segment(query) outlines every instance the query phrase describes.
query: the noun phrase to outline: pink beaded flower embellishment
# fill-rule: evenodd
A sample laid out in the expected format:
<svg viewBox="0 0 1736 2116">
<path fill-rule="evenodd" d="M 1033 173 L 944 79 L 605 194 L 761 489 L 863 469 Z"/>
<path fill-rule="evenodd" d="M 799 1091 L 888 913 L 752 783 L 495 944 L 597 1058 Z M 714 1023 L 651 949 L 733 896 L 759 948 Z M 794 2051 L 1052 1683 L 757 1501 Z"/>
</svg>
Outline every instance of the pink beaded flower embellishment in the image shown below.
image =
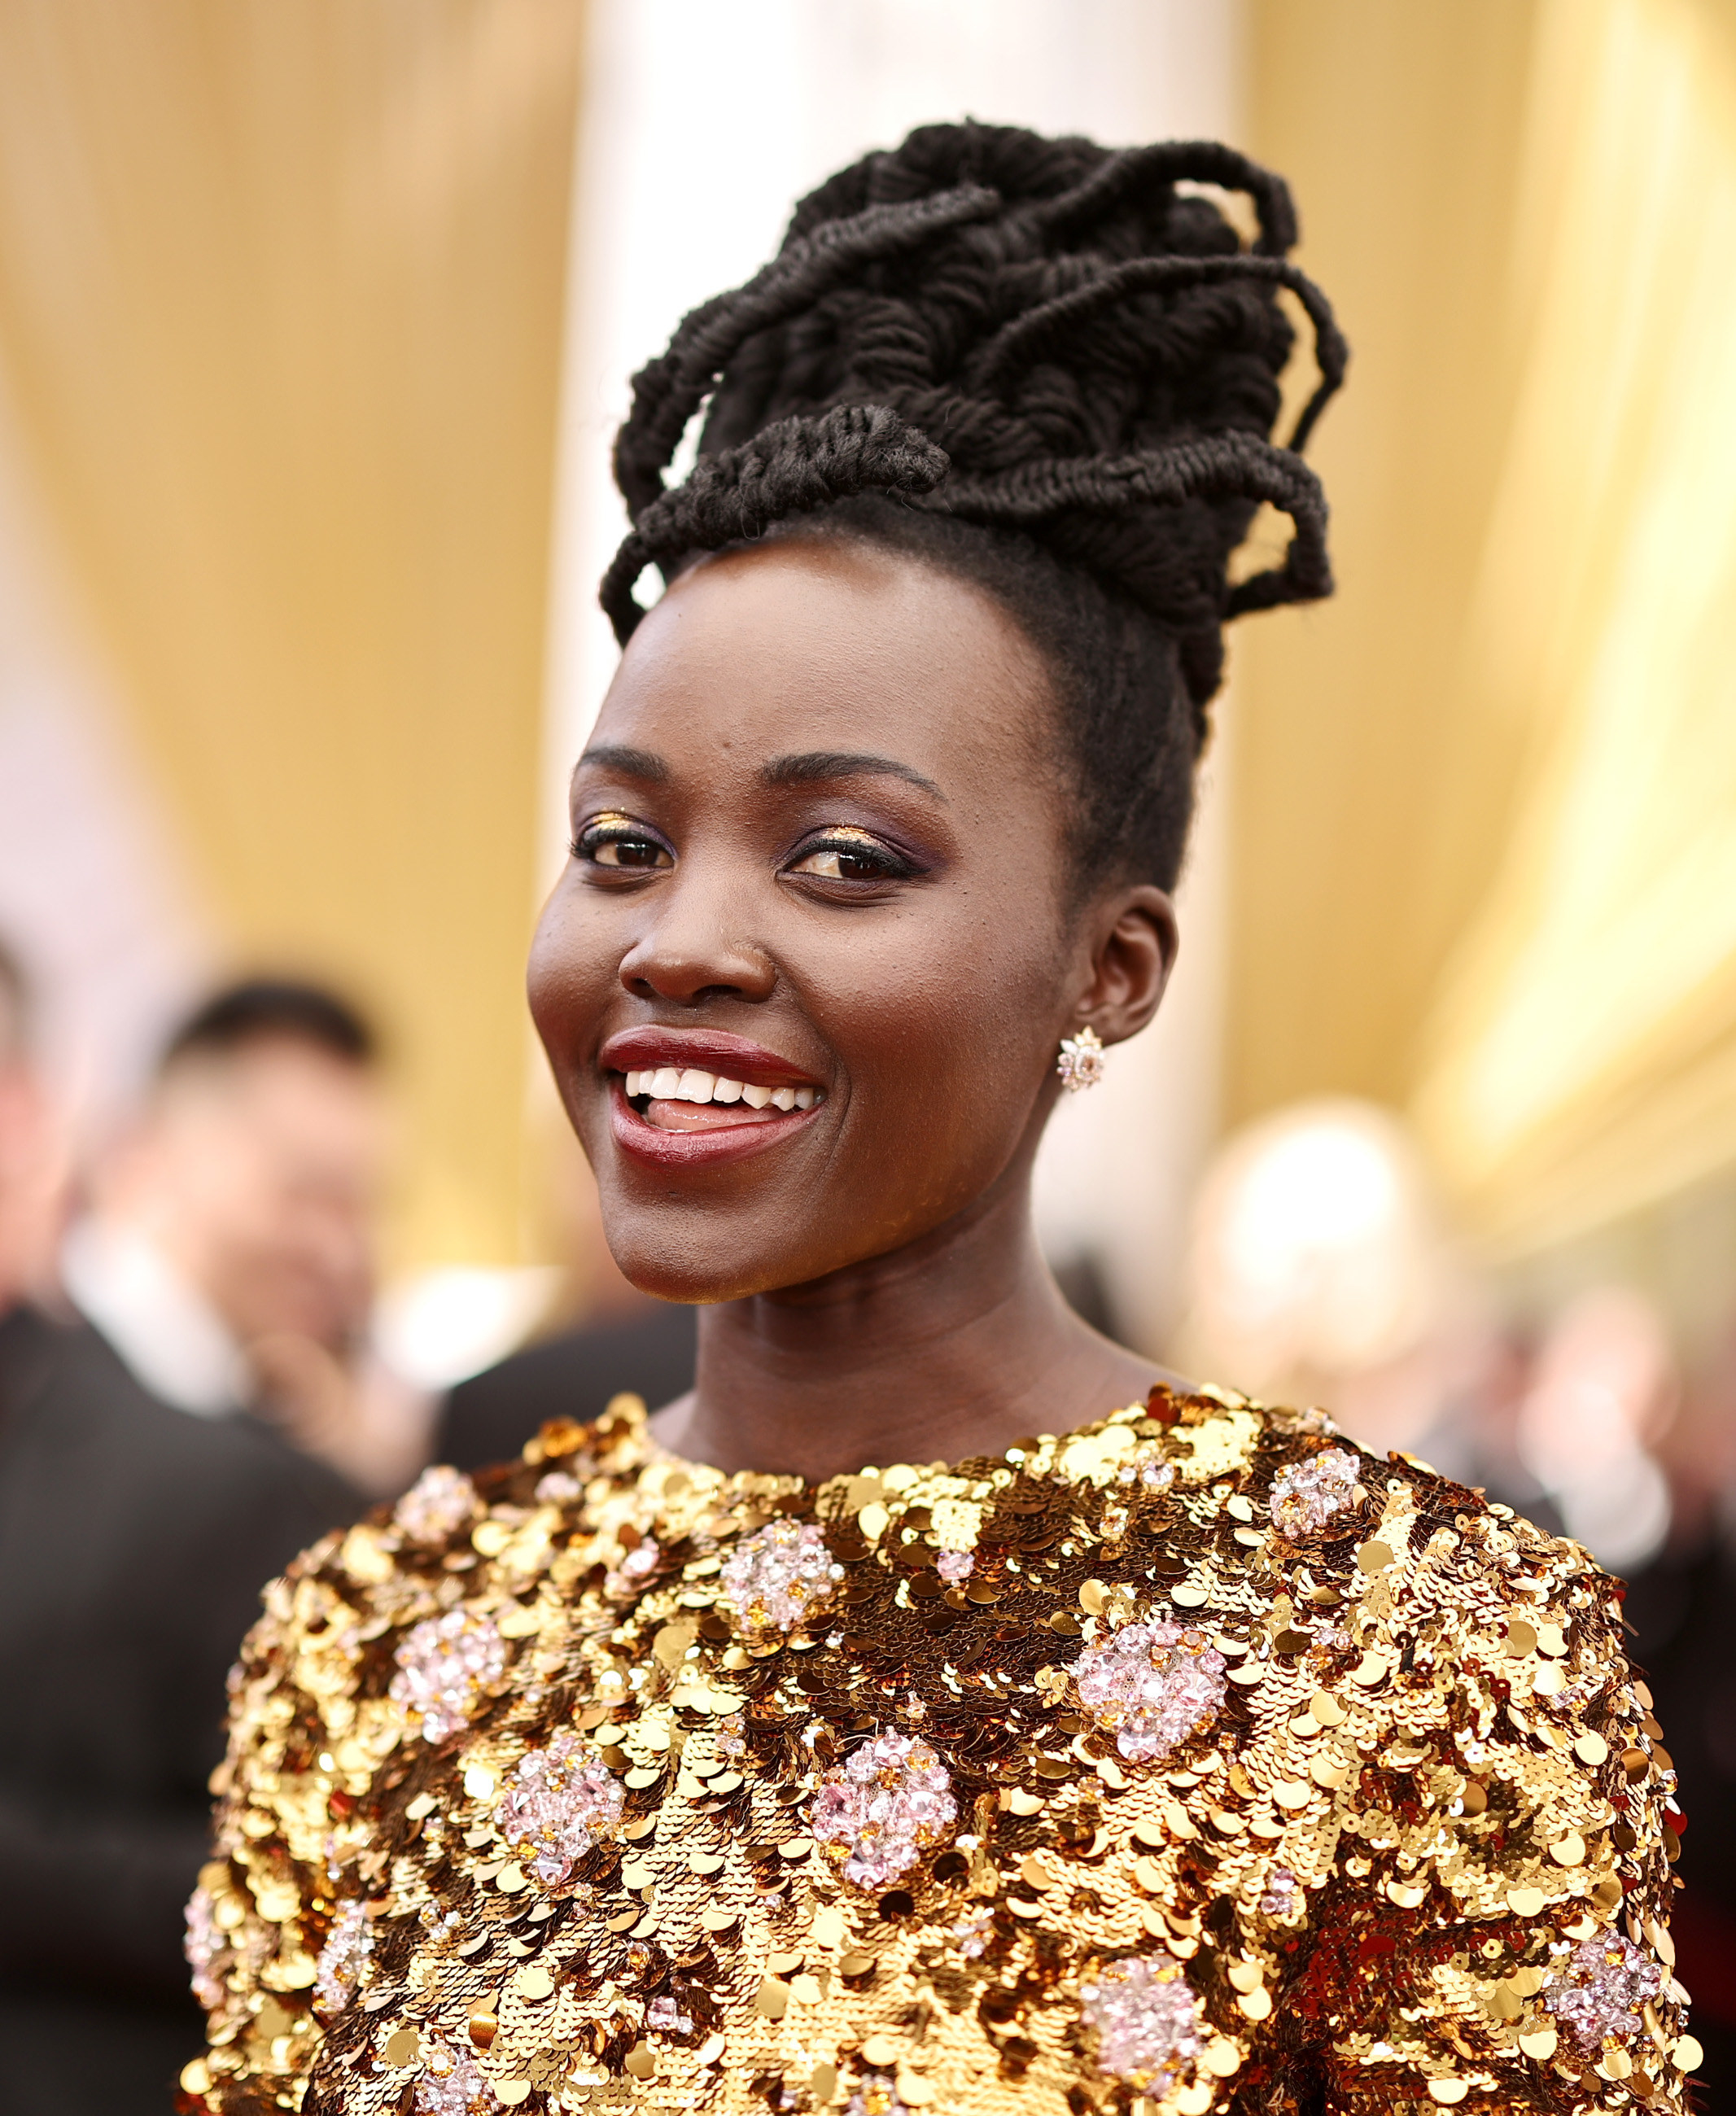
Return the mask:
<svg viewBox="0 0 1736 2116">
<path fill-rule="evenodd" d="M 1062 1038 L 1056 1070 L 1066 1091 L 1075 1093 L 1099 1083 L 1106 1075 L 1107 1064 L 1105 1048 L 1094 1030 L 1088 1024 L 1074 1037 Z"/>
<path fill-rule="evenodd" d="M 641 1592 L 660 1562 L 662 1553 L 659 1543 L 647 1536 L 624 1552 L 619 1562 L 606 1576 L 605 1590 L 612 1598 L 629 1599 Z"/>
<path fill-rule="evenodd" d="M 1356 1503 L 1361 1466 L 1355 1456 L 1344 1449 L 1328 1449 L 1282 1467 L 1273 1480 L 1269 1509 L 1274 1526 L 1288 1541 L 1299 1542 L 1320 1531 L 1339 1512 Z"/>
<path fill-rule="evenodd" d="M 420 1718 L 422 1738 L 433 1744 L 460 1730 L 499 1685 L 506 1672 L 508 1646 L 492 1618 L 462 1605 L 415 1626 L 395 1654 L 398 1668 L 389 1690 L 392 1699 Z"/>
<path fill-rule="evenodd" d="M 1559 1980 L 1544 1993 L 1544 2003 L 1568 2037 L 1588 2056 L 1600 2054 L 1608 2040 L 1624 2044 L 1642 2031 L 1642 2008 L 1658 1997 L 1663 1984 L 1658 1964 L 1617 1932 L 1608 1931 L 1581 1942 L 1556 1971 Z"/>
<path fill-rule="evenodd" d="M 183 1953 L 191 1971 L 191 1983 L 196 1997 L 208 2012 L 223 2004 L 227 1993 L 223 1975 L 231 1958 L 228 1932 L 216 1924 L 214 1900 L 210 1890 L 202 1885 L 195 1890 L 186 1906 Z"/>
<path fill-rule="evenodd" d="M 1200 2049 L 1199 2013 L 1194 1994 L 1178 1964 L 1162 1956 L 1145 1956 L 1112 1962 L 1081 1989 L 1082 2012 L 1086 2026 L 1095 2032 L 1097 2063 L 1102 2072 L 1126 2082 L 1140 2093 L 1162 2101 L 1177 2086 Z"/>
<path fill-rule="evenodd" d="M 1131 1761 L 1152 1761 L 1167 1755 L 1215 1718 L 1226 1694 L 1225 1660 L 1200 1631 L 1167 1622 L 1126 1623 L 1100 1645 L 1080 1654 L 1073 1671 L 1079 1698 L 1103 1732 L 1114 1735 L 1120 1754 Z"/>
<path fill-rule="evenodd" d="M 354 1994 L 375 1948 L 366 1904 L 351 1898 L 338 1904 L 326 1940 L 316 1960 L 315 2003 L 329 2015 L 341 2012 Z"/>
<path fill-rule="evenodd" d="M 575 1862 L 596 1844 L 616 1833 L 624 1806 L 623 1787 L 598 1756 L 585 1755 L 575 1736 L 564 1732 L 544 1748 L 528 1751 L 518 1763 L 500 1802 L 496 1821 L 501 1838 L 544 1885 L 553 1888 L 565 1880 Z"/>
<path fill-rule="evenodd" d="M 468 1525 L 480 1509 L 479 1497 L 469 1477 L 446 1465 L 428 1466 L 398 1502 L 392 1516 L 396 1525 L 413 1543 L 431 1547 L 444 1542 L 460 1529 Z"/>
<path fill-rule="evenodd" d="M 949 1774 L 932 1747 L 920 1737 L 885 1732 L 873 1736 L 822 1780 L 813 1804 L 811 1833 L 840 1864 L 843 1879 L 868 1891 L 885 1888 L 950 1833 L 956 1821 L 957 1808 Z"/>
<path fill-rule="evenodd" d="M 834 1559 L 819 1527 L 813 1523 L 799 1524 L 785 1516 L 741 1540 L 722 1566 L 721 1578 L 723 1597 L 732 1607 L 743 1631 L 752 1640 L 762 1640 L 803 1627 L 808 1618 L 831 1599 L 844 1570 Z"/>
<path fill-rule="evenodd" d="M 418 2116 L 490 2116 L 501 2106 L 491 2086 L 468 2053 L 455 2050 L 443 2041 L 431 2037 L 423 2045 L 425 2068 L 416 2084 L 414 2105 Z"/>
</svg>

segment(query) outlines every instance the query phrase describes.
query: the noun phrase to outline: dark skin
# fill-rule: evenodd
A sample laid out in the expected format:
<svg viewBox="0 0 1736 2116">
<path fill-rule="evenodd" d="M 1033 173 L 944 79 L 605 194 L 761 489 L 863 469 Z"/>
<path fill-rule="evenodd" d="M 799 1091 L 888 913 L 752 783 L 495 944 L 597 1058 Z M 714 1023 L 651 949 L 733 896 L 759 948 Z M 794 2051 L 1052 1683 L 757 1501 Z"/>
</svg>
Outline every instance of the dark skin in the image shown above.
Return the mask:
<svg viewBox="0 0 1736 2116">
<path fill-rule="evenodd" d="M 1137 1033 L 1155 1014 L 1177 945 L 1174 910 L 1163 890 L 1112 874 L 1074 886 L 1063 841 L 1069 813 L 1048 673 L 1012 615 L 982 590 L 912 559 L 850 542 L 792 539 L 708 560 L 686 573 L 634 633 L 572 785 L 575 853 L 546 906 L 530 959 L 530 1003 L 568 1111 L 597 1175 L 610 1248 L 633 1284 L 662 1298 L 702 1303 L 696 1387 L 652 1421 L 665 1446 L 718 1468 L 825 1476 L 901 1460 L 960 1459 L 1098 1418 L 1170 1377 L 1091 1330 L 1066 1305 L 1035 1244 L 1029 1199 L 1034 1157 L 1058 1094 L 1057 1044 L 1089 1024 L 1107 1046 Z M 751 1077 L 753 1063 L 621 1041 L 627 1032 L 749 1039 L 762 1080 L 810 1083 L 815 1106 L 804 1115 L 625 1100 L 629 1065 L 694 1062 Z M 706 1159 L 668 1165 L 697 1127 Z"/>
</svg>

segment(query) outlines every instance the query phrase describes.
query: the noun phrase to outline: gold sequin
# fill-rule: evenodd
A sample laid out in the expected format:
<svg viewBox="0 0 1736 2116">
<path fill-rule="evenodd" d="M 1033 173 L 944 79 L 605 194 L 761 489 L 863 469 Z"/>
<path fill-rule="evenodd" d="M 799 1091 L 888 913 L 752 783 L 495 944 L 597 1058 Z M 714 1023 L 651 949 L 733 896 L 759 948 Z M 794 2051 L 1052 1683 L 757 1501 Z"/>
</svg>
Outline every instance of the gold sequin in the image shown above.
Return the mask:
<svg viewBox="0 0 1736 2116">
<path fill-rule="evenodd" d="M 961 1465 L 889 1464 L 818 1487 L 675 1463 L 647 1442 L 642 1405 L 619 1401 L 595 1426 L 549 1428 L 518 1464 L 480 1478 L 445 1538 L 382 1518 L 318 1547 L 274 1586 L 242 1664 L 216 1857 L 202 1874 L 201 1990 L 215 1994 L 210 2049 L 182 2073 L 182 2094 L 218 2116 L 318 2105 L 333 2116 L 389 2116 L 466 2064 L 497 2106 L 544 2116 L 635 2108 L 661 2116 L 885 2116 L 942 2109 L 966 2116 L 1195 2116 L 1328 2103 L 1347 2116 L 1438 2104 L 1566 2112 L 1633 2104 L 1671 2116 L 1698 2053 L 1669 1970 L 1669 1865 L 1660 1819 L 1674 1770 L 1619 1650 L 1619 1604 L 1586 1556 L 1414 1465 L 1350 1451 L 1319 1414 L 1265 1410 L 1227 1392 L 1156 1394 L 1095 1426 Z M 390 1693 L 394 1652 L 412 1629 L 462 1605 L 505 1643 L 507 1673 L 458 1732 L 430 1742 Z M 723 1596 L 730 1552 L 776 1520 L 821 1530 L 839 1573 L 809 1631 L 742 1632 Z M 1158 1628 L 1153 1684 L 1180 1680 L 1174 1741 L 1135 1755 L 1080 1704 L 1074 1663 L 1137 1626 Z M 1660 1964 L 1657 1992 L 1591 2049 L 1553 2003 L 1562 1962 L 1607 1933 Z M 1356 1500 L 1291 1535 L 1271 1530 L 1273 1479 L 1330 1449 L 1355 1461 Z M 850 1760 L 883 1735 L 922 1745 L 939 1777 L 889 1776 L 883 1810 L 849 1793 Z M 837 1862 L 869 1826 L 909 1834 L 876 1887 L 853 1885 Z M 1114 2003 L 1117 2052 L 1137 2051 L 1149 2092 L 1100 2068 L 1097 2019 Z"/>
</svg>

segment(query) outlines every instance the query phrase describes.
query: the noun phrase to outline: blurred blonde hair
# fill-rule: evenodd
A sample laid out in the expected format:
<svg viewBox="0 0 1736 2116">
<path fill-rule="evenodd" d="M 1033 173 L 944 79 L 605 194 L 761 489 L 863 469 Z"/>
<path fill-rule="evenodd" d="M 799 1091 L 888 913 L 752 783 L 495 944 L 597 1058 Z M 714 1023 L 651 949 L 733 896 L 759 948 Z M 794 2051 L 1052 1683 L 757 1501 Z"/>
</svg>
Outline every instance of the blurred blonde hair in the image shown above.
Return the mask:
<svg viewBox="0 0 1736 2116">
<path fill-rule="evenodd" d="M 1196 1198 L 1189 1259 L 1186 1313 L 1177 1354 L 1186 1369 L 1274 1401 L 1326 1402 L 1373 1442 L 1392 1444 L 1412 1436 L 1433 1414 L 1460 1364 L 1454 1348 L 1475 1312 L 1470 1282 L 1446 1227 L 1421 1157 L 1400 1120 L 1372 1103 L 1334 1097 L 1301 1102 L 1249 1125 L 1227 1140 L 1209 1167 Z"/>
</svg>

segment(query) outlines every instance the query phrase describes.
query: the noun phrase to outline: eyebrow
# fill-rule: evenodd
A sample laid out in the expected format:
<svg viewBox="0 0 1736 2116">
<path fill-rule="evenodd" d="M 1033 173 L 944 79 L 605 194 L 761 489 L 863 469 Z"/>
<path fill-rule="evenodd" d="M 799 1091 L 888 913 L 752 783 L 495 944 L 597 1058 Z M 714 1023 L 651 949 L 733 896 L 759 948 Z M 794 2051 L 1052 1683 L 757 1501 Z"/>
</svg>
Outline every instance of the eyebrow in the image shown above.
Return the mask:
<svg viewBox="0 0 1736 2116">
<path fill-rule="evenodd" d="M 788 755 L 775 759 L 762 767 L 758 776 L 769 786 L 799 785 L 862 775 L 879 775 L 899 778 L 916 785 L 944 803 L 947 798 L 935 783 L 911 767 L 896 760 L 870 753 L 815 752 Z"/>
<path fill-rule="evenodd" d="M 586 749 L 577 761 L 574 770 L 590 766 L 611 770 L 624 776 L 656 784 L 666 784 L 672 776 L 668 764 L 654 753 L 620 745 L 601 745 Z"/>
</svg>

